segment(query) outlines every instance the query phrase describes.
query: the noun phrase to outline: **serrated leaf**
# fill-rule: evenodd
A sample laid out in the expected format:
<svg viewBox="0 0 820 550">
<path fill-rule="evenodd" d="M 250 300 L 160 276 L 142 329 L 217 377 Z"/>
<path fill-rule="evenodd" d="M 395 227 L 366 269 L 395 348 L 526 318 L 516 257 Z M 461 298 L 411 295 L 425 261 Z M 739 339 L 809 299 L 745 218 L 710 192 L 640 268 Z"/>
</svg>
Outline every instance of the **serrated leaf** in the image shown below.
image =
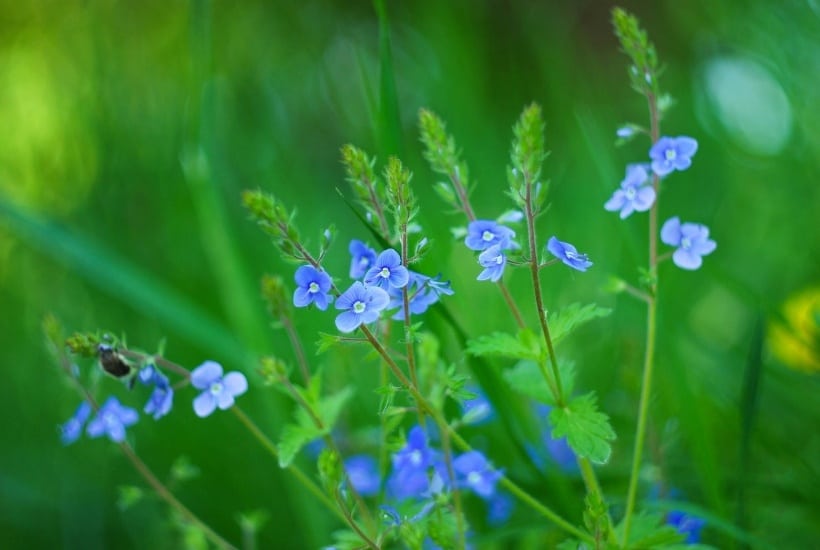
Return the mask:
<svg viewBox="0 0 820 550">
<path fill-rule="evenodd" d="M 553 344 L 555 345 L 580 326 L 597 318 L 606 317 L 612 313 L 612 309 L 608 308 L 600 307 L 595 304 L 582 305 L 578 303 L 573 303 L 558 312 L 549 315 L 549 323 Z"/>
<path fill-rule="evenodd" d="M 686 538 L 672 526 L 664 523 L 664 515 L 656 512 L 643 512 L 633 515 L 630 525 L 629 541 L 627 541 L 627 548 L 633 548 L 637 549 L 663 547 L 676 544 L 681 542 Z M 615 528 L 616 537 L 621 540 L 623 532 L 623 522 Z"/>
<path fill-rule="evenodd" d="M 507 333 L 497 332 L 470 340 L 467 344 L 467 352 L 476 356 L 499 356 L 520 359 L 538 360 L 541 356 L 541 348 L 539 342 L 530 329 L 522 329 L 517 336 Z"/>
<path fill-rule="evenodd" d="M 350 530 L 338 530 L 333 533 L 334 545 L 331 547 L 340 550 L 354 550 L 362 548 L 364 544 L 360 536 L 356 533 Z"/>
<path fill-rule="evenodd" d="M 316 345 L 317 347 L 316 354 L 319 355 L 333 348 L 341 343 L 341 337 L 337 335 L 319 332 L 319 339 Z"/>
<path fill-rule="evenodd" d="M 283 429 L 280 438 L 278 460 L 281 468 L 286 468 L 292 463 L 295 457 L 302 447 L 317 437 L 321 436 L 321 432 L 317 428 L 313 428 L 296 424 L 287 424 Z"/>
<path fill-rule="evenodd" d="M 611 454 L 610 440 L 614 440 L 616 436 L 609 423 L 608 415 L 597 411 L 596 397 L 593 392 L 574 399 L 564 408 L 554 408 L 550 413 L 550 421 L 553 427 L 553 437 L 558 438 L 566 436 L 570 446 L 578 456 L 587 458 L 594 463 L 603 464 L 607 462 Z"/>
<path fill-rule="evenodd" d="M 320 399 L 318 406 L 318 412 L 324 426 L 324 431 L 322 436 L 332 431 L 338 419 L 339 414 L 345 404 L 352 396 L 354 392 L 352 386 L 347 386 L 331 396 Z"/>
</svg>

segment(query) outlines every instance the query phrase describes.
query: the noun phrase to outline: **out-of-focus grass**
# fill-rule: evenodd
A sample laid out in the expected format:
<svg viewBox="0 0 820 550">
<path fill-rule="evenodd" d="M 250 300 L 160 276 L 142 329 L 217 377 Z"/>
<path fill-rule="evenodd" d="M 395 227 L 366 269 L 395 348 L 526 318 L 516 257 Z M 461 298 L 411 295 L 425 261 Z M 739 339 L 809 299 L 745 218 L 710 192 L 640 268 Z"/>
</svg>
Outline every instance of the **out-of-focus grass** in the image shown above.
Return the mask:
<svg viewBox="0 0 820 550">
<path fill-rule="evenodd" d="M 371 5 L 194 2 L 169 8 L 166 3 L 3 3 L 0 39 L 0 194 L 0 328 L 6 392 L 0 403 L 0 521 L 10 547 L 101 547 L 152 544 L 164 536 L 165 508 L 153 501 L 122 512 L 115 507 L 117 485 L 140 483 L 118 454 L 101 440 L 61 447 L 54 427 L 72 413 L 78 399 L 49 364 L 38 331 L 41 315 L 52 310 L 71 328 L 123 330 L 131 343 L 150 349 L 165 336 L 170 357 L 192 367 L 209 357 L 251 374 L 253 389 L 243 400 L 268 432 L 275 435 L 286 418 L 282 402 L 253 376 L 255 355 L 270 351 L 291 359 L 285 337 L 268 329 L 255 280 L 264 272 L 291 273 L 239 209 L 239 191 L 250 186 L 269 189 L 299 210 L 298 224 L 313 237 L 332 220 L 341 235 L 326 267 L 341 275 L 347 271 L 346 241 L 365 233 L 333 190 L 344 185 L 338 150 L 347 141 L 376 152 L 401 150 L 420 196 L 422 225 L 436 244 L 424 267 L 452 279 L 457 294 L 449 303 L 456 317 L 473 336 L 509 326 L 510 320 L 498 295 L 475 281 L 475 259 L 449 236 L 449 227 L 464 220 L 441 214 L 441 204 L 429 189 L 435 178 L 421 158 L 414 116 L 421 105 L 440 113 L 458 140 L 477 185 L 472 199 L 480 217 L 494 217 L 509 205 L 503 194 L 512 123 L 526 102 L 543 104 L 551 153 L 544 171 L 551 181 L 551 209 L 540 222 L 540 234 L 569 240 L 591 255 L 596 267 L 584 275 L 556 268 L 544 274 L 550 308 L 593 299 L 614 307 L 615 315 L 586 328 L 565 345 L 579 360 L 581 386 L 596 389 L 619 434 L 612 462 L 599 472 L 615 506 L 624 493 L 640 374 L 644 322 L 642 305 L 599 291 L 611 272 L 635 280 L 644 259 L 645 222 L 636 216 L 624 223 L 601 209 L 627 163 L 645 158 L 646 142 L 614 148 L 614 130 L 622 121 L 645 122 L 645 106 L 628 87 L 624 61 L 611 34 L 607 5 L 420 2 L 387 3 L 398 113 L 384 111 L 385 76 L 379 73 L 379 19 Z M 692 169 L 669 179 L 661 199 L 661 214 L 709 224 L 719 248 L 695 274 L 662 267 L 657 385 L 648 474 L 682 490 L 687 499 L 732 522 L 742 494 L 745 527 L 756 537 L 778 547 L 808 547 L 817 537 L 818 423 L 816 375 L 789 370 L 764 350 L 742 478 L 737 475 L 744 421 L 751 413 L 742 393 L 756 322 L 776 315 L 783 300 L 820 280 L 818 115 L 813 94 L 818 67 L 817 10 L 813 2 L 720 4 L 702 1 L 684 3 L 632 2 L 668 66 L 663 83 L 679 102 L 664 121 L 665 132 L 697 136 L 701 146 Z M 332 523 L 291 490 L 275 466 L 223 416 L 197 420 L 180 393 L 174 414 L 158 423 L 144 417 L 135 430 L 139 451 L 160 474 L 182 453 L 200 467 L 203 475 L 179 488 L 180 497 L 225 535 L 237 540 L 236 512 L 262 508 L 271 514 L 259 545 L 296 548 L 326 543 Z M 341 378 L 357 380 L 361 408 L 350 411 L 349 424 L 375 418 L 375 365 L 354 365 L 355 351 L 310 359 Z M 332 325 L 331 316 L 312 311 L 297 315 L 306 345 Z M 506 446 L 491 457 L 527 482 L 539 481 Z M 578 515 L 578 504 L 542 482 L 539 494 L 560 509 Z M 508 284 L 532 317 L 526 274 L 512 273 Z M 729 539 L 715 529 L 706 536 L 723 548 Z M 493 426 L 473 437 L 501 437 Z M 105 392 L 124 392 L 105 379 Z M 316 525 L 294 534 L 292 525 Z"/>
</svg>

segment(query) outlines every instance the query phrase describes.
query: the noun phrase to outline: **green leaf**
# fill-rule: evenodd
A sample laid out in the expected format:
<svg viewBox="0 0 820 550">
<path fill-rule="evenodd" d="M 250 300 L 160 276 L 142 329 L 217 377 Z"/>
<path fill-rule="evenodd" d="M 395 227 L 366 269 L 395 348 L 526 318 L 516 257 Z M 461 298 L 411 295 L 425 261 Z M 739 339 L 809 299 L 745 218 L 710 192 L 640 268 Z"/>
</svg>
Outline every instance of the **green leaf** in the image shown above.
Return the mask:
<svg viewBox="0 0 820 550">
<path fill-rule="evenodd" d="M 543 376 L 536 362 L 528 360 L 523 360 L 518 363 L 511 369 L 505 370 L 502 376 L 512 388 L 514 390 L 537 401 L 554 406 L 556 404 L 553 394 Z"/>
<path fill-rule="evenodd" d="M 542 357 L 542 351 L 539 341 L 529 329 L 522 329 L 517 336 L 507 333 L 497 332 L 470 340 L 467 344 L 467 352 L 476 356 L 499 356 L 520 359 L 529 359 L 537 361 Z"/>
<path fill-rule="evenodd" d="M 580 326 L 597 318 L 606 317 L 612 313 L 612 309 L 608 308 L 600 307 L 595 304 L 582 305 L 578 303 L 574 303 L 561 310 L 549 316 L 550 330 L 554 346 L 555 345 Z"/>
<path fill-rule="evenodd" d="M 346 402 L 353 396 L 354 391 L 351 386 L 347 386 L 338 392 L 330 396 L 320 399 L 318 406 L 318 413 L 321 419 L 325 429 L 322 435 L 330 433 L 336 424 L 339 415 Z"/>
<path fill-rule="evenodd" d="M 631 520 L 629 540 L 626 548 L 643 549 L 665 547 L 681 542 L 686 538 L 672 526 L 665 524 L 663 514 L 655 512 L 643 512 L 633 516 Z M 623 522 L 615 528 L 616 537 L 621 540 L 623 532 Z"/>
<path fill-rule="evenodd" d="M 281 468 L 285 468 L 290 465 L 301 448 L 314 439 L 322 435 L 318 429 L 304 426 L 297 424 L 287 424 L 283 429 L 280 439 L 278 460 Z"/>
<path fill-rule="evenodd" d="M 578 456 L 587 458 L 594 463 L 603 464 L 607 462 L 611 454 L 610 440 L 614 440 L 616 436 L 609 423 L 608 416 L 597 410 L 596 397 L 593 392 L 574 399 L 565 408 L 554 408 L 550 413 L 550 421 L 553 427 L 553 437 L 558 438 L 566 436 L 570 446 Z"/>
</svg>

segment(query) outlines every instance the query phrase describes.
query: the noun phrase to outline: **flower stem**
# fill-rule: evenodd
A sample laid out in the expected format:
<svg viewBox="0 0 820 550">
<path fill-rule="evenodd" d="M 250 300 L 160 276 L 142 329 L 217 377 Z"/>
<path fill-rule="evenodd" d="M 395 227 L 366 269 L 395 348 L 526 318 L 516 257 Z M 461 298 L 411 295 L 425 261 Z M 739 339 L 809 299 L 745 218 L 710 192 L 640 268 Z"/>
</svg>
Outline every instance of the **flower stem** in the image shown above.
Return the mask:
<svg viewBox="0 0 820 550">
<path fill-rule="evenodd" d="M 304 383 L 307 385 L 310 380 L 310 371 L 301 341 L 299 339 L 292 321 L 286 313 L 279 318 L 284 328 L 296 356 L 296 357 Z"/>
<path fill-rule="evenodd" d="M 656 323 L 658 280 L 657 268 L 659 260 L 657 250 L 658 218 L 660 194 L 659 190 L 660 178 L 654 173 L 653 183 L 656 199 L 650 210 L 649 221 L 649 270 L 652 280 L 647 298 L 647 331 L 639 408 L 634 449 L 623 524 L 622 544 L 626 544 L 629 538 L 632 517 L 634 510 L 647 425 L 648 413 L 652 385 L 656 336 Z M 656 143 L 660 137 L 660 118 L 655 94 L 651 91 L 646 93 L 650 117 L 650 131 L 652 144 Z"/>
</svg>

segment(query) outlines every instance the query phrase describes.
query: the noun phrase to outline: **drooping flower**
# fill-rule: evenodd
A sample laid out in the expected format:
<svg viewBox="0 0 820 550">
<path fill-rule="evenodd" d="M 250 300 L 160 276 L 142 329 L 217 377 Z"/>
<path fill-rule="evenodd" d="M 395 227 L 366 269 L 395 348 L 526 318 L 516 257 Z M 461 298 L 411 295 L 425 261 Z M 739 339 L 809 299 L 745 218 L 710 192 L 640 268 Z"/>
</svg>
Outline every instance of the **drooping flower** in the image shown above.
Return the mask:
<svg viewBox="0 0 820 550">
<path fill-rule="evenodd" d="M 698 144 L 696 140 L 690 137 L 684 136 L 673 138 L 663 136 L 650 148 L 649 155 L 652 161 L 651 165 L 653 170 L 657 175 L 662 177 L 667 175 L 675 170 L 682 171 L 690 167 L 692 162 L 691 158 L 696 152 L 698 148 Z"/>
<path fill-rule="evenodd" d="M 133 425 L 138 421 L 138 415 L 137 411 L 131 408 L 121 405 L 117 398 L 112 396 L 100 408 L 97 412 L 96 416 L 89 422 L 86 428 L 86 432 L 89 437 L 96 438 L 104 435 L 113 441 L 119 443 L 124 441 L 126 433 L 126 427 Z"/>
<path fill-rule="evenodd" d="M 704 519 L 693 516 L 680 511 L 670 511 L 667 516 L 666 523 L 676 528 L 679 533 L 686 536 L 685 544 L 694 544 L 699 542 L 701 532 L 706 523 Z"/>
<path fill-rule="evenodd" d="M 368 270 L 376 262 L 376 254 L 374 250 L 370 248 L 363 242 L 359 240 L 354 239 L 350 241 L 349 250 L 352 257 L 349 276 L 353 279 L 358 279 L 364 276 Z"/>
<path fill-rule="evenodd" d="M 709 238 L 709 231 L 706 226 L 694 223 L 681 223 L 679 217 L 673 217 L 666 221 L 661 229 L 661 240 L 666 244 L 677 248 L 672 257 L 673 261 L 678 267 L 688 270 L 695 270 L 702 266 L 702 256 L 710 254 L 716 249 L 716 242 Z"/>
<path fill-rule="evenodd" d="M 368 285 L 373 285 L 387 291 L 390 287 L 397 288 L 401 288 L 408 284 L 409 278 L 409 273 L 407 268 L 401 264 L 401 257 L 394 249 L 387 249 L 378 255 L 373 266 L 368 269 L 365 275 L 364 282 Z"/>
<path fill-rule="evenodd" d="M 378 466 L 375 459 L 368 455 L 354 455 L 346 459 L 344 463 L 344 468 L 350 483 L 356 491 L 362 496 L 371 496 L 378 493 L 380 486 L 380 479 L 378 470 Z"/>
<path fill-rule="evenodd" d="M 297 287 L 294 292 L 293 301 L 295 307 L 305 307 L 312 303 L 319 309 L 324 311 L 332 300 L 333 296 L 328 294 L 332 285 L 329 275 L 325 272 L 310 265 L 304 265 L 299 267 L 295 273 L 294 277 Z"/>
<path fill-rule="evenodd" d="M 85 424 L 92 412 L 92 406 L 86 401 L 82 401 L 71 418 L 68 419 L 65 423 L 60 426 L 60 434 L 62 445 L 68 445 L 76 441 L 81 436 Z"/>
<path fill-rule="evenodd" d="M 465 453 L 457 457 L 453 461 L 453 468 L 457 477 L 457 485 L 471 490 L 484 499 L 488 499 L 492 497 L 495 491 L 497 481 L 501 478 L 502 474 L 501 472 L 492 468 L 482 453 L 474 450 Z"/>
<path fill-rule="evenodd" d="M 512 239 L 516 236 L 514 231 L 492 220 L 473 220 L 468 226 L 465 244 L 469 249 L 477 251 L 485 250 L 496 245 L 503 249 L 508 248 L 512 248 L 516 246 Z"/>
<path fill-rule="evenodd" d="M 450 295 L 454 294 L 449 281 L 441 281 L 441 273 L 432 278 L 422 274 L 409 270 L 409 281 L 406 287 L 408 293 L 410 314 L 417 315 L 424 313 L 430 306 L 438 301 L 442 295 Z M 388 292 L 391 298 L 388 309 L 400 308 L 391 318 L 395 320 L 404 320 L 402 289 L 390 288 Z"/>
<path fill-rule="evenodd" d="M 496 282 L 502 277 L 506 263 L 506 254 L 501 250 L 501 246 L 497 244 L 484 250 L 478 257 L 478 262 L 485 269 L 477 276 L 477 280 L 489 280 L 492 282 Z"/>
<path fill-rule="evenodd" d="M 635 211 L 643 212 L 650 209 L 655 200 L 656 194 L 654 188 L 650 185 L 643 185 L 648 182 L 649 177 L 645 169 L 641 164 L 627 166 L 626 176 L 621 183 L 620 189 L 616 190 L 610 199 L 603 205 L 607 211 L 620 211 L 620 218 L 624 219 Z"/>
<path fill-rule="evenodd" d="M 588 258 L 586 254 L 578 253 L 576 248 L 572 245 L 568 243 L 560 241 L 554 236 L 549 239 L 547 246 L 548 251 L 559 259 L 568 266 L 579 271 L 584 272 L 593 264 Z"/>
<path fill-rule="evenodd" d="M 223 375 L 223 368 L 218 362 L 208 360 L 203 363 L 191 372 L 191 383 L 196 389 L 203 390 L 201 394 L 195 398 L 193 405 L 196 415 L 200 417 L 206 417 L 213 413 L 217 407 L 223 411 L 229 408 L 235 403 L 235 398 L 245 393 L 248 388 L 247 378 L 241 372 L 233 371 Z"/>
<path fill-rule="evenodd" d="M 348 333 L 354 331 L 362 324 L 370 323 L 378 319 L 380 312 L 388 306 L 390 298 L 386 291 L 376 286 L 366 286 L 357 280 L 350 288 L 340 295 L 336 302 L 336 309 L 345 310 L 336 317 L 335 324 L 341 332 Z"/>
</svg>

